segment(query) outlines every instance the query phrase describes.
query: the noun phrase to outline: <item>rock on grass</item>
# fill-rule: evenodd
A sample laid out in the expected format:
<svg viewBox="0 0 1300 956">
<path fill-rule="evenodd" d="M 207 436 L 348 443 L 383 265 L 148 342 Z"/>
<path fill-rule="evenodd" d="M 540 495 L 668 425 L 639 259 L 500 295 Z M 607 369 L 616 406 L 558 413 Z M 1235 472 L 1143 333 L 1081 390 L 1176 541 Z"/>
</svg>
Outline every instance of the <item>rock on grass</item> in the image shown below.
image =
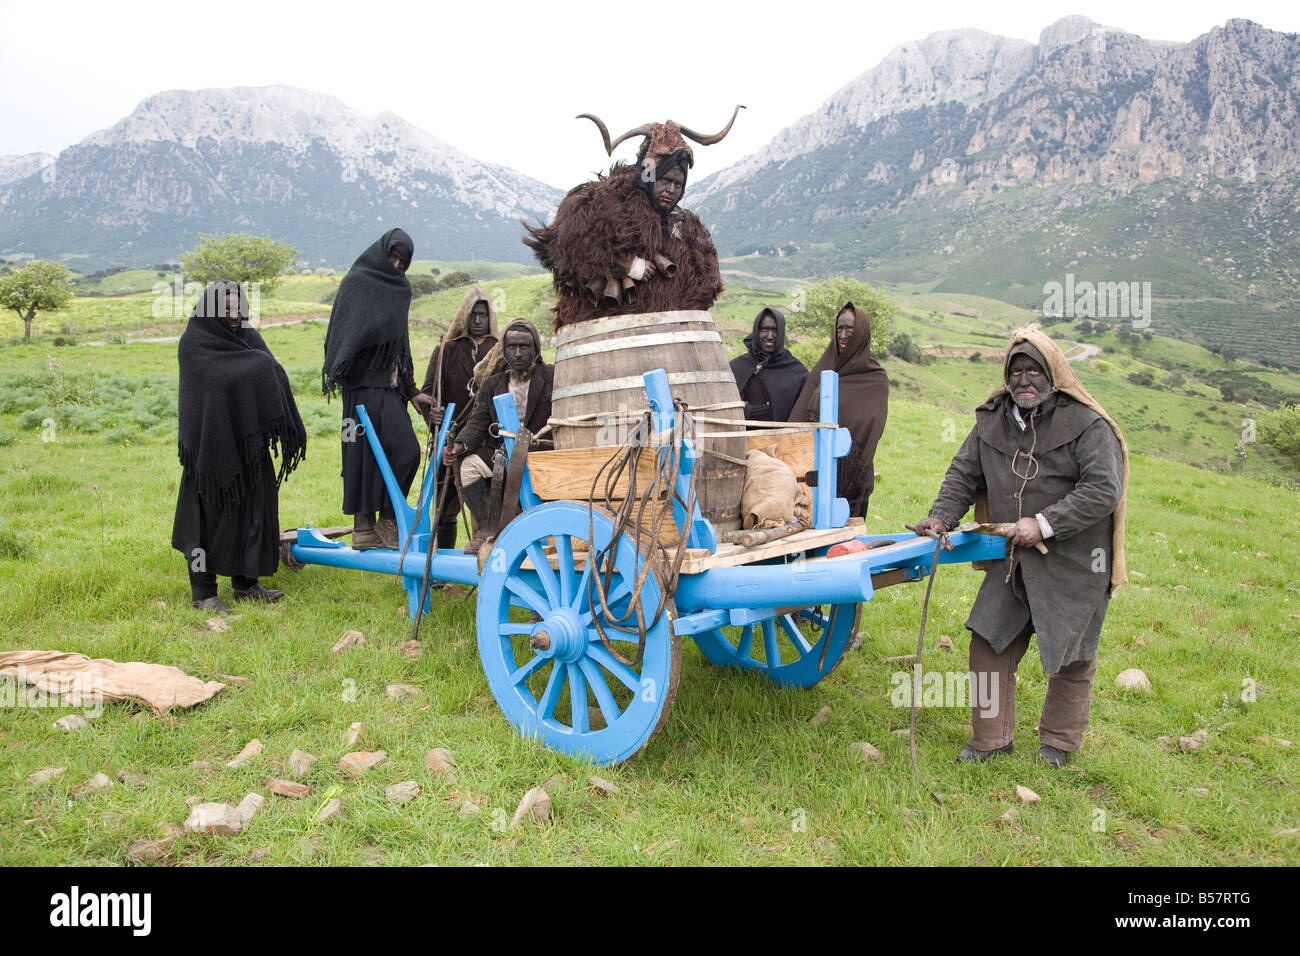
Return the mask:
<svg viewBox="0 0 1300 956">
<path fill-rule="evenodd" d="M 158 839 L 139 839 L 132 842 L 128 849 L 128 855 L 140 862 L 154 864 L 165 862 L 169 855 L 174 843 L 174 838 L 169 837 Z"/>
<path fill-rule="evenodd" d="M 445 748 L 436 747 L 427 750 L 424 761 L 425 768 L 436 777 L 440 777 L 450 782 L 456 782 L 456 766 L 453 752 Z"/>
<path fill-rule="evenodd" d="M 394 803 L 403 804 L 411 802 L 419 796 L 421 791 L 419 785 L 414 781 L 405 781 L 391 785 L 385 789 L 385 796 Z"/>
<path fill-rule="evenodd" d="M 229 768 L 238 768 L 263 752 L 263 744 L 256 738 L 249 741 L 241 751 L 225 765 Z"/>
<path fill-rule="evenodd" d="M 69 714 L 53 722 L 52 727 L 57 730 L 65 732 L 74 732 L 84 729 L 89 726 L 88 721 L 82 716 L 78 714 Z"/>
<path fill-rule="evenodd" d="M 299 778 L 308 774 L 312 765 L 318 758 L 302 749 L 294 749 L 288 759 L 288 766 L 292 776 Z"/>
<path fill-rule="evenodd" d="M 619 788 L 613 783 L 595 775 L 591 775 L 588 779 L 589 789 L 594 795 L 603 797 L 613 795 L 619 793 Z"/>
<path fill-rule="evenodd" d="M 271 778 L 267 780 L 266 784 L 269 791 L 276 795 L 294 799 L 302 799 L 308 795 L 309 789 L 305 784 Z"/>
<path fill-rule="evenodd" d="M 1040 796 L 1029 788 L 1018 784 L 1015 788 L 1016 797 L 1021 804 L 1027 804 L 1034 803 L 1040 800 Z"/>
<path fill-rule="evenodd" d="M 550 819 L 552 807 L 551 800 L 544 788 L 536 787 L 527 791 L 517 808 L 510 824 L 510 829 L 518 829 L 526 822 L 536 824 L 543 824 Z"/>
<path fill-rule="evenodd" d="M 387 757 L 386 752 L 381 750 L 372 752 L 360 751 L 346 754 L 340 760 L 338 766 L 340 771 L 354 779 L 360 778 L 384 761 Z"/>
<path fill-rule="evenodd" d="M 824 705 L 809 721 L 809 725 L 819 725 L 827 722 L 832 713 L 832 707 L 829 705 Z"/>
<path fill-rule="evenodd" d="M 34 785 L 39 785 L 47 783 L 51 781 L 66 771 L 66 767 L 47 767 L 33 772 L 26 777 L 26 783 Z"/>
<path fill-rule="evenodd" d="M 386 686 L 386 694 L 391 697 L 398 700 L 418 698 L 422 692 L 421 688 L 413 685 L 402 683 L 393 683 Z"/>
<path fill-rule="evenodd" d="M 352 630 L 347 630 L 340 639 L 332 648 L 332 652 L 336 655 L 341 655 L 346 650 L 351 647 L 363 648 L 367 646 L 366 640 L 360 631 Z"/>
<path fill-rule="evenodd" d="M 316 819 L 318 823 L 325 823 L 335 819 L 341 819 L 343 816 L 343 810 L 341 798 L 336 798 L 329 801 L 317 814 Z"/>
<path fill-rule="evenodd" d="M 1129 668 L 1119 673 L 1116 678 L 1116 685 L 1120 690 L 1152 693 L 1152 685 L 1146 674 L 1140 668 Z"/>
<path fill-rule="evenodd" d="M 883 760 L 884 756 L 878 749 L 868 742 L 854 742 L 849 745 L 848 754 L 852 757 L 856 756 L 865 761 L 876 760 Z"/>
<path fill-rule="evenodd" d="M 1198 751 L 1209 737 L 1208 729 L 1202 728 L 1189 735 L 1180 737 L 1177 742 L 1178 750 L 1185 752 L 1193 752 Z"/>
</svg>

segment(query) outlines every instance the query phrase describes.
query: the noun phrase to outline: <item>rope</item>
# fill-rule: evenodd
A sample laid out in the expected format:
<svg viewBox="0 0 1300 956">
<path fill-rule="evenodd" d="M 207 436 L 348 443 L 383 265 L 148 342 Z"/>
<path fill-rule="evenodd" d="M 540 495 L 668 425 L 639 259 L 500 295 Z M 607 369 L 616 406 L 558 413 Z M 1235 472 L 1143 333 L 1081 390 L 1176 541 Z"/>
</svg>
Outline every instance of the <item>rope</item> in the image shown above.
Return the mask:
<svg viewBox="0 0 1300 956">
<path fill-rule="evenodd" d="M 677 583 L 690 532 L 690 518 L 696 508 L 698 469 L 693 470 L 685 501 L 675 492 L 684 452 L 685 403 L 676 400 L 673 424 L 667 442 L 654 450 L 656 461 L 652 479 L 643 492 L 637 493 L 638 462 L 653 437 L 651 412 L 646 410 L 624 446 L 619 446 L 594 477 L 589 498 L 589 539 L 593 548 L 588 557 L 595 573 L 588 575 L 588 600 L 594 610 L 598 599 L 602 614 L 593 614 L 593 621 L 605 650 L 626 666 L 636 666 L 642 661 L 648 628 L 656 626 Z M 608 595 L 614 572 L 612 556 L 630 525 L 635 544 L 634 584 L 625 613 L 616 616 L 608 606 Z M 655 612 L 647 625 L 640 597 L 655 560 L 657 548 L 659 559 L 670 566 Z M 602 474 L 604 478 L 604 505 L 614 514 L 613 533 L 607 548 L 595 550 L 594 509 Z M 612 646 L 605 629 L 607 623 L 611 630 L 637 635 L 638 644 L 635 656 L 629 661 Z M 665 521 L 672 521 L 672 501 L 681 502 L 687 516 L 672 546 L 660 543 Z M 640 543 L 643 533 L 650 537 L 651 556 L 642 566 Z M 613 495 L 623 475 L 627 475 L 627 492 L 616 507 Z M 645 508 L 658 507 L 652 522 L 647 526 Z M 635 615 L 635 626 L 625 623 Z M 670 560 L 667 552 L 670 547 L 675 551 Z M 670 499 L 660 503 L 666 491 Z"/>
</svg>

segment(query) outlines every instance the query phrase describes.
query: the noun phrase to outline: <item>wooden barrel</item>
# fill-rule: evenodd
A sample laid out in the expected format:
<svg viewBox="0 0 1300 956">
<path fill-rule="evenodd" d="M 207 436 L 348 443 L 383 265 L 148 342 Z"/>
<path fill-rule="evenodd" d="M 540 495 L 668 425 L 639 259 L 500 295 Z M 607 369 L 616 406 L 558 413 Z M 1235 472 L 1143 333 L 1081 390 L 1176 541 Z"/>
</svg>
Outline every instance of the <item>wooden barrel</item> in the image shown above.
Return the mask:
<svg viewBox="0 0 1300 956">
<path fill-rule="evenodd" d="M 692 408 L 719 406 L 699 413 L 703 416 L 743 421 L 745 409 L 714 323 L 706 311 L 675 311 L 616 316 L 568 325 L 558 331 L 552 411 L 552 418 L 574 418 L 595 413 L 634 414 L 647 408 L 642 374 L 657 368 L 665 369 L 672 394 Z M 697 464 L 696 487 L 702 513 L 719 532 L 739 529 L 744 466 L 707 454 Z M 554 429 L 558 450 L 620 443 L 618 428 L 558 427 Z M 746 450 L 745 437 L 708 439 L 710 432 L 743 431 L 743 425 L 734 427 L 694 423 L 695 445 L 744 461 Z"/>
</svg>

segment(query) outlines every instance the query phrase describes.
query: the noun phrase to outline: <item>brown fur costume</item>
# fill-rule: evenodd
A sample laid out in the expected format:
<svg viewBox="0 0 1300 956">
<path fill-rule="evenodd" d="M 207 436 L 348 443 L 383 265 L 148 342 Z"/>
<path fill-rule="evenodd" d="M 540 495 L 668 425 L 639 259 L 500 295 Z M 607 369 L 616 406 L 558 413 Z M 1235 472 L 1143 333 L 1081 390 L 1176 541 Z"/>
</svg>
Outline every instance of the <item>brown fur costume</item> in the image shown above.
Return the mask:
<svg viewBox="0 0 1300 956">
<path fill-rule="evenodd" d="M 708 231 L 694 214 L 677 206 L 669 213 L 667 230 L 639 181 L 641 170 L 635 166 L 616 164 L 607 175 L 572 189 L 562 201 L 549 227 L 524 226 L 531 237 L 523 240 L 533 250 L 539 262 L 552 273 L 557 297 L 555 327 L 606 316 L 679 310 L 708 310 L 722 290 L 717 254 Z M 620 287 L 634 258 L 641 257 L 653 268 L 659 255 L 676 265 L 676 273 L 670 279 L 661 268 L 622 293 L 620 303 L 602 302 L 599 293 L 591 289 L 613 279 Z"/>
</svg>

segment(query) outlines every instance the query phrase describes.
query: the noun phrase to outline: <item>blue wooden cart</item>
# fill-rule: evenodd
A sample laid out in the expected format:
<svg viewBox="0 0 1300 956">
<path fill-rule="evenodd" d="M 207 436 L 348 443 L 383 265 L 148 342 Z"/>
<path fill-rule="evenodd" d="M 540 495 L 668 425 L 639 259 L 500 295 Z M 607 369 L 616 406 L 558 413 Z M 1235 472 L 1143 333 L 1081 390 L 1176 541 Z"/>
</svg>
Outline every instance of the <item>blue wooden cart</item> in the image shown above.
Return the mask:
<svg viewBox="0 0 1300 956">
<path fill-rule="evenodd" d="M 602 763 L 618 763 L 638 753 L 665 723 L 678 686 L 681 639 L 691 637 L 714 665 L 760 672 L 781 687 L 811 687 L 831 672 L 853 638 L 861 608 L 881 587 L 924 578 L 936 556 L 935 540 L 911 534 L 866 535 L 860 518 L 850 523 L 847 503 L 836 495 L 836 460 L 850 449 L 848 430 L 836 427 L 837 376 L 828 370 L 821 376 L 821 427 L 814 432 L 814 527 L 756 548 L 724 544 L 696 505 L 689 514 L 683 505 L 698 452 L 688 440 L 681 447 L 673 518 L 690 544 L 672 588 L 661 554 L 639 533 L 622 532 L 615 543 L 613 515 L 584 501 L 541 499 L 526 473 L 519 494 L 522 511 L 498 535 L 485 562 L 456 550 L 437 550 L 429 557 L 432 468 L 427 469 L 419 513 L 404 502 L 364 407 L 357 408 L 361 428 L 382 470 L 407 552 L 379 549 L 357 552 L 309 527 L 298 529 L 290 550 L 295 561 L 401 576 L 413 617 L 425 590 L 426 558 L 431 579 L 478 587 L 476 622 L 479 656 L 489 687 L 506 717 L 519 731 L 556 750 Z M 1005 542 L 1001 538 L 959 533 L 951 535 L 952 550 L 938 553 L 940 564 L 1003 558 Z M 666 375 L 659 369 L 643 376 L 655 434 L 671 432 L 675 410 Z M 495 399 L 508 456 L 519 419 L 509 394 Z M 870 549 L 833 558 L 826 555 L 831 546 L 857 538 Z M 448 408 L 434 454 L 437 462 L 453 408 Z M 631 635 L 614 624 L 641 619 L 640 633 Z"/>
</svg>

